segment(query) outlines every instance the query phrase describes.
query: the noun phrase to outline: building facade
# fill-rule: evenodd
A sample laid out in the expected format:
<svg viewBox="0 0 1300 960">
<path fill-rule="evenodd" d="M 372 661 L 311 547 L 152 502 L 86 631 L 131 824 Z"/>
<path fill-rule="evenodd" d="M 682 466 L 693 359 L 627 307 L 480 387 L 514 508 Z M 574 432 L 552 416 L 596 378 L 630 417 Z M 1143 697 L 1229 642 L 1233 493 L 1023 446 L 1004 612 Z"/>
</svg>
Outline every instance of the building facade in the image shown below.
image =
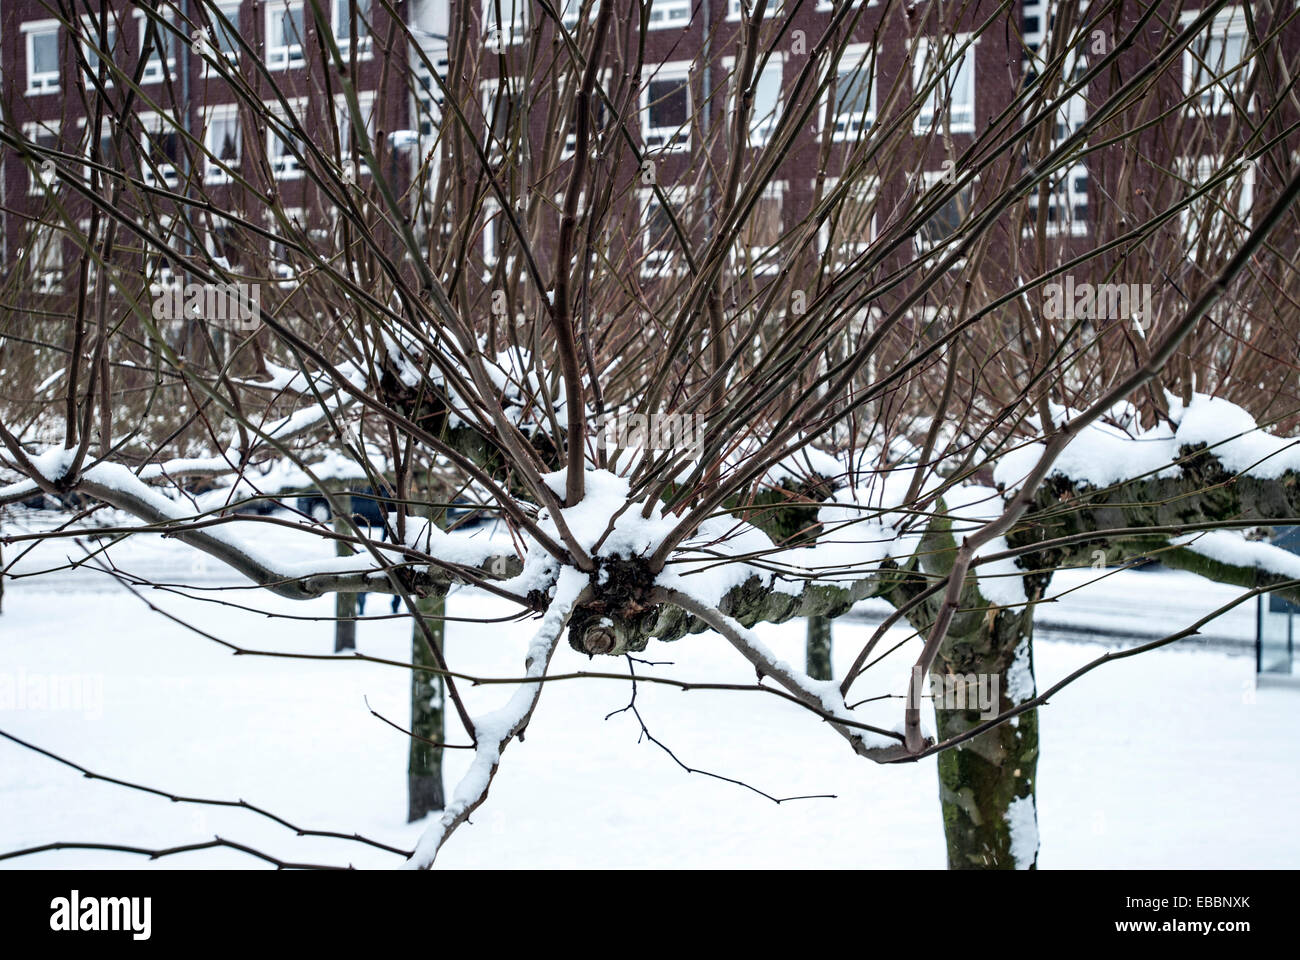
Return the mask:
<svg viewBox="0 0 1300 960">
<path fill-rule="evenodd" d="M 323 0 L 329 23 L 319 23 L 304 0 L 176 0 L 157 13 L 137 3 L 66 0 L 56 18 L 43 0 L 10 0 L 0 16 L 5 122 L 27 144 L 6 142 L 0 180 L 5 262 L 22 259 L 34 292 L 65 293 L 76 247 L 26 236 L 42 210 L 83 221 L 89 205 L 50 173 L 84 156 L 90 189 L 118 196 L 109 167 L 129 170 L 157 192 L 132 202 L 168 204 L 167 193 L 203 193 L 213 212 L 230 211 L 279 232 L 331 230 L 339 198 L 311 177 L 311 163 L 333 163 L 349 177 L 365 178 L 377 162 L 400 182 L 420 170 L 431 203 L 443 150 L 431 148 L 442 124 L 444 95 L 435 77 L 472 86 L 462 111 L 484 161 L 517 161 L 561 126 L 572 131 L 571 89 L 538 90 L 544 79 L 529 51 L 564 52 L 554 24 L 533 0 Z M 1008 108 L 1043 61 L 1056 14 L 1047 0 L 1002 5 L 976 0 L 953 15 L 946 5 L 776 0 L 768 11 L 745 151 L 757 158 L 792 103 L 809 107 L 796 137 L 750 216 L 738 255 L 755 275 L 776 271 L 788 225 L 802 222 L 851 169 L 852 194 L 818 238 L 822 263 L 846 262 L 871 243 L 881 223 L 914 205 L 930 185 L 954 178 L 984 131 L 1028 114 Z M 623 171 L 611 237 L 637 256 L 641 278 L 651 279 L 671 264 L 669 210 L 710 204 L 721 185 L 705 168 L 723 168 L 734 146 L 729 129 L 738 42 L 752 0 L 653 0 L 642 31 L 637 5 L 618 4 L 595 126 L 616 102 L 634 116 L 631 156 L 612 157 Z M 1113 214 L 1171 163 L 1195 184 L 1216 173 L 1224 135 L 1243 126 L 1231 86 L 1206 82 L 1244 60 L 1250 45 L 1244 7 L 1229 3 L 1185 54 L 1170 88 L 1152 101 L 1153 123 L 1133 131 L 1109 131 L 1110 145 L 1082 153 L 1028 199 L 1038 247 L 1060 260 L 1094 247 L 1118 228 Z M 1169 34 L 1195 17 L 1201 4 L 1164 3 L 1112 70 L 1060 102 L 1043 149 L 1062 142 Z M 913 237 L 912 258 L 939 244 L 1026 159 L 1007 155 L 962 187 Z M 1066 59 L 1061 85 L 1072 82 L 1150 9 L 1124 3 L 1121 14 L 1096 26 Z M 1203 217 L 1229 229 L 1248 225 L 1257 197 L 1254 166 L 1225 179 Z M 484 190 L 471 204 L 482 217 L 472 244 L 490 277 L 508 240 L 496 193 Z M 526 166 L 521 191 L 559 197 L 572 148 L 573 134 L 546 167 Z M 908 106 L 914 144 L 887 157 L 865 157 L 863 144 Z M 219 215 L 186 225 L 183 244 L 205 246 L 228 263 L 251 254 L 224 248 Z M 585 37 L 599 3 L 594 0 L 557 4 L 566 27 Z M 836 49 L 832 84 L 810 95 L 808 64 Z M 282 244 L 269 241 L 269 276 L 290 279 L 295 268 Z M 1024 242 L 1023 231 L 1000 227 L 993 238 L 1004 260 Z M 919 87 L 934 56 L 954 64 L 928 92 Z M 151 283 L 169 280 L 165 255 L 146 268 Z M 1187 96 L 1192 106 L 1162 121 L 1160 109 Z M 359 116 L 354 124 L 342 76 L 354 86 Z M 100 59 L 110 60 L 131 82 L 112 82 Z M 134 119 L 126 132 L 103 119 L 124 112 Z M 1146 160 L 1145 174 L 1123 161 L 1135 149 Z M 1087 5 L 1068 5 L 1074 28 L 1087 16 Z M 648 162 L 653 166 L 653 186 L 637 186 Z M 1294 16 L 1276 28 L 1296 41 Z M 263 113 L 240 105 L 249 95 L 266 105 Z"/>
</svg>

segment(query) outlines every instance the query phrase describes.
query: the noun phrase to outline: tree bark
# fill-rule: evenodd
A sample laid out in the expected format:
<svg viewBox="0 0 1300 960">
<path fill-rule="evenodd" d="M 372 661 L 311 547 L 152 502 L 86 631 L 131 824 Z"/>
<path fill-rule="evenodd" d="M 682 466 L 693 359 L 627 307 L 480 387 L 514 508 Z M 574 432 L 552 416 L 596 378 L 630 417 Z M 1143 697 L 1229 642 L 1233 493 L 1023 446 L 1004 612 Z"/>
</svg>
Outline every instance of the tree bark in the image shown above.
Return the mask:
<svg viewBox="0 0 1300 960">
<path fill-rule="evenodd" d="M 832 620 L 826 616 L 816 615 L 807 617 L 806 661 L 806 673 L 815 680 L 832 680 L 831 656 L 832 646 Z"/>
<path fill-rule="evenodd" d="M 335 653 L 356 650 L 356 625 L 357 599 L 355 594 L 340 592 L 336 594 Z M 349 536 L 351 532 L 344 517 L 351 511 L 351 496 L 341 492 L 335 496 L 335 500 L 343 513 L 334 517 L 334 528 L 336 532 Z M 342 541 L 336 541 L 336 551 L 339 556 L 351 555 L 354 551 Z"/>
<path fill-rule="evenodd" d="M 1036 809 L 1036 767 L 1039 750 L 1037 712 L 1032 709 L 938 756 L 938 773 L 949 869 L 1036 869 L 1038 848 Z M 931 671 L 939 741 L 962 734 L 992 716 L 1035 696 L 1032 656 L 1032 607 L 1028 610 L 992 610 L 975 633 L 948 637 Z M 981 711 L 977 693 L 996 693 Z M 971 689 L 972 676 L 984 687 Z M 960 693 L 965 686 L 964 710 Z"/>
<path fill-rule="evenodd" d="M 442 810 L 445 804 L 442 775 L 442 748 L 432 744 L 442 744 L 445 735 L 444 686 L 441 675 L 423 670 L 412 670 L 411 675 L 411 739 L 408 766 L 408 822 L 419 820 L 432 812 Z M 441 648 L 444 637 L 445 596 L 415 599 L 416 615 L 426 618 L 428 628 Z M 418 666 L 435 667 L 436 662 L 417 620 L 412 627 L 412 662 Z"/>
</svg>

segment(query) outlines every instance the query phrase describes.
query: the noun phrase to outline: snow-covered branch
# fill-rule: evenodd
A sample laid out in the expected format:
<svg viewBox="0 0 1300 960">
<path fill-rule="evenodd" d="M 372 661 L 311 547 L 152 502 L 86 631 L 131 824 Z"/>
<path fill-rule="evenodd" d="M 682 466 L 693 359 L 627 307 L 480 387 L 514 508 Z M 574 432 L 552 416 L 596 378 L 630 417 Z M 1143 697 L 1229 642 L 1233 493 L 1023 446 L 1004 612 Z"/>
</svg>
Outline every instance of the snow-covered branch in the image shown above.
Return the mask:
<svg viewBox="0 0 1300 960">
<path fill-rule="evenodd" d="M 586 577 L 573 567 L 562 568 L 556 583 L 555 595 L 529 645 L 525 660 L 525 676 L 538 682 L 521 684 L 506 704 L 492 713 L 473 718 L 473 734 L 476 744 L 470 767 L 457 786 L 443 814 L 429 826 L 419 840 L 414 854 L 407 862 L 408 868 L 425 869 L 431 867 L 444 842 L 485 800 L 505 747 L 525 730 L 540 697 L 545 674 L 574 606 L 586 588 Z"/>
</svg>

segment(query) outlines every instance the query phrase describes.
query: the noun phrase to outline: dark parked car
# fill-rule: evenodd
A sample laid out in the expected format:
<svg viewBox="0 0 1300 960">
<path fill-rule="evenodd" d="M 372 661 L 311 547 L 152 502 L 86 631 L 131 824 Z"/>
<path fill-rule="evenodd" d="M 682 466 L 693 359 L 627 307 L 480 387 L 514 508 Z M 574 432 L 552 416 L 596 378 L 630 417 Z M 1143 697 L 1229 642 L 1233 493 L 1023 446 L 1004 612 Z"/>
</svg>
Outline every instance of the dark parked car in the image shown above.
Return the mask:
<svg viewBox="0 0 1300 960">
<path fill-rule="evenodd" d="M 346 491 L 351 497 L 351 514 L 357 522 L 362 522 L 372 527 L 383 527 L 385 515 L 391 508 L 389 504 L 375 499 L 375 491 L 369 486 L 356 488 Z M 331 519 L 331 511 L 329 501 L 322 495 L 314 494 L 297 498 L 297 509 L 320 522 L 325 522 Z"/>
<path fill-rule="evenodd" d="M 19 502 L 19 506 L 32 510 L 49 510 L 66 512 L 86 508 L 93 505 L 94 501 L 87 497 L 76 492 L 72 492 L 56 495 L 48 494 L 41 492 Z"/>
<path fill-rule="evenodd" d="M 383 527 L 385 513 L 394 511 L 394 506 L 382 499 L 376 499 L 373 489 L 369 487 L 360 487 L 350 490 L 352 515 L 360 522 L 364 522 L 372 527 Z M 489 512 L 482 512 L 479 505 L 463 497 L 458 497 L 447 511 L 447 522 L 457 525 L 459 529 L 469 529 L 491 520 L 493 515 Z M 297 498 L 297 509 L 320 522 L 327 522 L 331 517 L 330 505 L 323 495 L 315 494 Z"/>
</svg>

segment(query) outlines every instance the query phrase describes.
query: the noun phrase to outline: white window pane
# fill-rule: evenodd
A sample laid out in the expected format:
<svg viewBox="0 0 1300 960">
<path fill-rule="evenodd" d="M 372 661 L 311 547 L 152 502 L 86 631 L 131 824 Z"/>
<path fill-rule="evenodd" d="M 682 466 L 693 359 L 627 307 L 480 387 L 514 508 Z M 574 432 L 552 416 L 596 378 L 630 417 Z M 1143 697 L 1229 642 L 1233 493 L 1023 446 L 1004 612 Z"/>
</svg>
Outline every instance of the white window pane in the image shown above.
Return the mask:
<svg viewBox="0 0 1300 960">
<path fill-rule="evenodd" d="M 32 69 L 38 73 L 57 73 L 59 68 L 58 45 L 57 31 L 51 31 L 32 34 Z"/>
<path fill-rule="evenodd" d="M 334 13 L 335 35 L 341 50 L 345 51 L 349 48 L 353 33 L 352 22 L 355 8 L 356 36 L 360 40 L 359 51 L 369 46 L 369 34 L 367 24 L 370 18 L 370 0 L 335 0 Z"/>
<path fill-rule="evenodd" d="M 527 0 L 484 0 L 484 13 L 483 28 L 485 41 L 490 49 L 494 49 L 523 42 L 527 31 Z"/>
<path fill-rule="evenodd" d="M 685 149 L 689 142 L 689 131 L 687 124 L 690 113 L 690 97 L 688 79 L 684 76 L 666 76 L 661 72 L 648 82 L 643 93 L 644 113 L 644 127 L 643 132 L 646 148 L 677 150 Z"/>
<path fill-rule="evenodd" d="M 239 7 L 222 7 L 219 12 L 224 15 L 225 19 L 217 15 L 212 15 L 213 31 L 213 38 L 216 49 L 229 58 L 234 59 L 238 57 L 239 46 L 237 41 L 239 21 Z"/>
<path fill-rule="evenodd" d="M 691 0 L 653 0 L 649 15 L 649 24 L 651 28 L 659 27 L 680 26 L 684 25 L 690 21 L 692 4 Z"/>
<path fill-rule="evenodd" d="M 775 126 L 779 115 L 780 96 L 782 87 L 782 64 L 778 62 L 768 65 L 759 76 L 756 84 L 749 129 L 751 143 L 761 144 L 766 142 Z"/>
</svg>

